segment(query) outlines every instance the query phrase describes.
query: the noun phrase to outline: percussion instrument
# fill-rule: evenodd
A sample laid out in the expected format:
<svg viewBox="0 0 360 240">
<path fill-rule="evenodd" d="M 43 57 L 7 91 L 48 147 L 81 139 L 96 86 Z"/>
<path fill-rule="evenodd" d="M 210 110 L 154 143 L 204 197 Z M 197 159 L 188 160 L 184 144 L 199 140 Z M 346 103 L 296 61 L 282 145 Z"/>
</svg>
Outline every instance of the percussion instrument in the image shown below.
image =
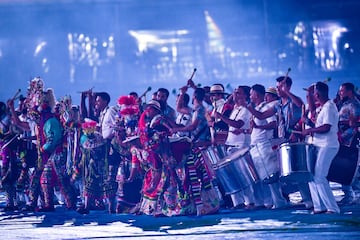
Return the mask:
<svg viewBox="0 0 360 240">
<path fill-rule="evenodd" d="M 183 158 L 189 154 L 191 149 L 191 139 L 187 137 L 169 137 L 168 139 L 170 144 L 170 148 L 172 155 L 176 160 L 176 161 L 178 164 L 182 162 Z"/>
<path fill-rule="evenodd" d="M 213 146 L 208 146 L 207 148 L 202 150 L 202 152 L 203 156 L 209 160 L 212 165 L 215 165 L 228 154 L 226 154 L 225 146 L 223 145 L 211 145 Z"/>
<path fill-rule="evenodd" d="M 264 183 L 269 184 L 276 182 L 278 180 L 279 164 L 277 160 L 277 156 L 275 151 L 272 148 L 270 141 L 266 141 L 266 142 L 259 143 L 253 146 L 250 150 L 250 154 L 259 177 Z"/>
<path fill-rule="evenodd" d="M 248 147 L 237 151 L 227 156 L 217 163 L 215 168 L 216 176 L 224 190 L 225 195 L 232 194 L 240 191 L 248 187 L 259 180 L 259 178 L 257 174 L 250 155 Z"/>
<path fill-rule="evenodd" d="M 215 177 L 216 179 L 216 173 L 215 175 L 214 169 L 217 163 L 221 161 L 226 155 L 225 145 L 211 145 L 201 151 L 201 153 L 203 157 L 206 170 L 210 178 L 214 179 Z"/>
<path fill-rule="evenodd" d="M 360 164 L 359 148 L 343 146 L 341 145 L 339 150 L 337 154 L 333 160 L 330 166 L 329 172 L 327 178 L 330 181 L 338 183 L 345 185 L 351 185 L 356 177 L 357 172 Z"/>
<path fill-rule="evenodd" d="M 215 137 L 214 135 L 215 139 L 214 140 L 216 144 L 220 144 L 221 145 L 225 144 L 228 134 L 228 131 L 215 131 Z"/>
<path fill-rule="evenodd" d="M 308 159 L 310 159 L 307 154 L 312 155 L 313 145 L 301 142 L 296 143 L 284 143 L 280 145 L 277 154 L 280 164 L 280 181 L 290 183 L 308 182 L 313 180 L 313 176 L 311 172 L 310 165 L 313 166 L 313 164 L 308 164 Z"/>
</svg>

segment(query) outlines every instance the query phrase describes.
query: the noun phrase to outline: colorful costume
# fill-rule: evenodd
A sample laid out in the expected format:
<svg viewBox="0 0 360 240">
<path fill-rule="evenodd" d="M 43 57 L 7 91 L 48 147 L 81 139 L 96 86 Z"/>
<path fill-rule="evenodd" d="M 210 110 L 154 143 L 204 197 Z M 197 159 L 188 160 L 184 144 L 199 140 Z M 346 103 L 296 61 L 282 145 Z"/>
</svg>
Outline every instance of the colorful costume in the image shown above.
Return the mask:
<svg viewBox="0 0 360 240">
<path fill-rule="evenodd" d="M 194 213 L 193 203 L 190 201 L 189 196 L 186 191 L 184 182 L 185 178 L 180 176 L 182 171 L 177 171 L 179 164 L 170 152 L 170 145 L 167 139 L 168 134 L 163 126 L 165 119 L 159 114 L 150 119 L 146 119 L 146 110 L 141 116 L 139 121 L 140 141 L 141 146 L 131 148 L 132 158 L 132 172 L 142 169 L 146 172 L 143 183 L 142 192 L 143 193 L 139 211 L 142 213 L 150 215 L 164 215 L 168 216 L 177 215 L 190 214 Z"/>
<path fill-rule="evenodd" d="M 75 192 L 70 183 L 69 178 L 66 173 L 66 151 L 63 134 L 63 127 L 59 120 L 52 112 L 52 108 L 55 104 L 54 97 L 52 90 L 43 91 L 43 81 L 39 78 L 37 78 L 31 81 L 29 97 L 30 102 L 30 113 L 37 123 L 37 127 L 36 132 L 38 144 L 37 144 L 39 156 L 37 167 L 31 183 L 30 195 L 31 207 L 34 208 L 37 204 L 37 199 L 40 193 L 39 183 L 40 183 L 42 192 L 44 195 L 44 204 L 43 211 L 53 211 L 54 207 L 53 203 L 54 189 L 55 184 L 59 184 L 62 193 L 65 199 L 66 207 L 69 209 L 75 209 L 76 197 Z"/>
<path fill-rule="evenodd" d="M 100 133 L 88 130 L 91 128 L 95 129 L 96 122 L 83 122 L 84 135 L 82 135 L 80 140 L 82 155 L 82 164 L 84 168 L 84 187 L 85 207 L 88 211 L 91 206 L 91 204 L 95 204 L 95 201 L 102 201 L 105 197 L 105 187 L 104 183 L 107 172 L 107 166 L 105 161 L 107 148 L 106 145 L 106 141 L 102 137 Z"/>
</svg>

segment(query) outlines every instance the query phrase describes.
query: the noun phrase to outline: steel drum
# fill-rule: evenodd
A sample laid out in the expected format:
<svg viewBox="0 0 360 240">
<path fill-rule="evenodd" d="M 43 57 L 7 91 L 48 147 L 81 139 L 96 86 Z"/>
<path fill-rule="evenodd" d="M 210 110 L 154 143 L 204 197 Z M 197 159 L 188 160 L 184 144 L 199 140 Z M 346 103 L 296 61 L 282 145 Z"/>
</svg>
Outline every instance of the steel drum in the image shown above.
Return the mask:
<svg viewBox="0 0 360 240">
<path fill-rule="evenodd" d="M 277 158 L 276 152 L 273 150 L 270 142 L 266 142 L 262 143 L 259 143 L 254 146 L 250 149 L 250 154 L 258 175 L 261 180 L 265 183 L 270 184 L 277 181 L 279 176 L 279 164 Z"/>
<path fill-rule="evenodd" d="M 215 179 L 216 177 L 216 175 L 214 169 L 218 162 L 220 162 L 226 155 L 225 145 L 216 145 L 214 146 L 209 146 L 201 151 L 203 157 L 206 170 L 208 174 L 211 179 Z"/>
<path fill-rule="evenodd" d="M 338 183 L 345 185 L 351 185 L 355 179 L 360 163 L 359 148 L 353 147 L 340 146 L 339 151 L 333 160 L 331 164 L 327 178 L 330 181 Z"/>
<path fill-rule="evenodd" d="M 307 154 L 313 155 L 312 150 L 313 152 L 313 145 L 300 142 L 302 143 L 284 143 L 280 145 L 278 150 L 277 155 L 280 162 L 280 181 L 284 182 L 293 183 L 308 182 L 313 180 L 312 168 L 313 164 L 309 162 L 310 159 Z"/>
<path fill-rule="evenodd" d="M 215 165 L 228 154 L 226 154 L 225 146 L 223 145 L 216 145 L 214 146 L 210 146 L 202 150 L 202 153 L 205 158 L 207 158 L 212 165 Z"/>
<path fill-rule="evenodd" d="M 240 191 L 248 187 L 255 182 L 259 181 L 259 178 L 257 174 L 250 155 L 248 148 L 246 148 L 237 151 L 227 156 L 223 159 L 216 165 L 215 170 L 216 176 L 224 190 L 225 195 L 232 194 Z"/>
</svg>

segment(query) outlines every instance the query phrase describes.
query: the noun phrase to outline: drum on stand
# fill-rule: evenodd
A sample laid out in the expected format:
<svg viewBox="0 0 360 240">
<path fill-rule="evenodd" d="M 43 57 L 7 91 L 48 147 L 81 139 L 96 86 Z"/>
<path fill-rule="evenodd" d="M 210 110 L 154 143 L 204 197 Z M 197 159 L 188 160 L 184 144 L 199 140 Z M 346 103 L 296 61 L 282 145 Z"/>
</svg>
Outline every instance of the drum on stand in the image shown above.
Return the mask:
<svg viewBox="0 0 360 240">
<path fill-rule="evenodd" d="M 276 152 L 273 150 L 270 142 L 265 142 L 263 143 L 259 143 L 254 146 L 250 149 L 250 154 L 260 180 L 264 181 L 264 183 L 270 184 L 277 181 L 278 179 L 279 168 L 279 164 L 277 158 Z"/>
<path fill-rule="evenodd" d="M 215 168 L 216 176 L 219 181 L 224 189 L 225 195 L 232 194 L 240 191 L 248 187 L 259 180 L 258 176 L 252 161 L 248 147 L 237 151 L 229 155 L 224 158 L 217 164 Z"/>
<path fill-rule="evenodd" d="M 327 178 L 330 181 L 338 183 L 345 185 L 351 185 L 355 178 L 359 167 L 360 161 L 359 150 L 360 148 L 356 147 L 351 147 L 341 146 L 337 154 L 333 160 L 331 164 Z"/>
<path fill-rule="evenodd" d="M 298 143 L 284 143 L 280 145 L 277 154 L 280 164 L 280 181 L 290 183 L 308 182 L 313 180 L 313 175 L 310 166 L 308 159 L 309 159 L 308 154 L 312 155 L 313 146 L 310 144 L 300 142 Z"/>
</svg>

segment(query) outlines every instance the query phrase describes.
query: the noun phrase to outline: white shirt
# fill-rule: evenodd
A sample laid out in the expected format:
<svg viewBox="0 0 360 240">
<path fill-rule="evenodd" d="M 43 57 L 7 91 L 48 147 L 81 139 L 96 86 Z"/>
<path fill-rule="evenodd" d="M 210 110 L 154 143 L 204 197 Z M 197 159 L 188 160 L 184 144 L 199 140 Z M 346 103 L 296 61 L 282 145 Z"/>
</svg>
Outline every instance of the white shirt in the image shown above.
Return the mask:
<svg viewBox="0 0 360 240">
<path fill-rule="evenodd" d="M 268 141 L 273 138 L 273 130 L 269 130 L 257 128 L 253 128 L 251 134 L 251 145 L 255 145 L 262 142 Z M 262 126 L 274 121 L 276 121 L 276 119 L 275 115 L 272 116 L 263 120 L 257 119 L 259 118 L 254 117 L 254 121 L 257 126 Z M 254 108 L 256 110 L 260 112 L 264 112 L 273 106 L 270 104 L 265 103 L 267 102 L 263 102 Z"/>
<path fill-rule="evenodd" d="M 339 143 L 337 134 L 338 130 L 338 126 L 339 116 L 337 108 L 335 104 L 332 100 L 328 100 L 324 105 L 317 108 L 318 115 L 317 116 L 315 126 L 316 127 L 323 126 L 321 125 L 327 124 L 331 125 L 330 130 L 329 132 L 325 133 L 314 133 L 313 143 L 315 146 L 322 147 L 339 147 Z"/>
<path fill-rule="evenodd" d="M 216 101 L 211 104 L 213 104 L 213 108 L 211 114 L 212 118 L 214 115 L 214 113 L 215 111 L 221 114 L 223 113 L 223 109 L 225 104 L 225 100 L 223 99 L 220 99 L 216 100 Z M 216 122 L 220 121 L 222 119 L 216 119 Z"/>
<path fill-rule="evenodd" d="M 110 107 L 107 107 L 100 113 L 99 122 L 101 129 L 101 133 L 104 139 L 111 139 L 114 135 L 114 127 L 116 124 L 116 120 L 118 116 L 118 112 L 119 112 L 118 106 L 114 106 Z"/>
<path fill-rule="evenodd" d="M 225 143 L 226 145 L 235 146 L 240 148 L 249 147 L 250 145 L 250 136 L 251 135 L 242 133 L 237 135 L 232 132 L 238 128 L 232 127 L 234 126 L 229 126 L 229 130 L 227 138 Z M 245 123 L 244 124 L 240 129 L 249 129 L 250 127 L 250 122 L 252 115 L 250 111 L 246 108 L 241 106 L 237 106 L 235 105 L 230 115 L 229 119 L 234 120 L 236 121 L 241 120 Z"/>
<path fill-rule="evenodd" d="M 176 120 L 176 124 L 183 125 L 183 126 L 187 126 L 191 124 L 192 116 L 191 114 L 181 113 L 180 112 L 177 116 Z M 189 132 L 179 132 L 174 135 L 179 137 L 182 136 L 189 136 Z"/>
</svg>

